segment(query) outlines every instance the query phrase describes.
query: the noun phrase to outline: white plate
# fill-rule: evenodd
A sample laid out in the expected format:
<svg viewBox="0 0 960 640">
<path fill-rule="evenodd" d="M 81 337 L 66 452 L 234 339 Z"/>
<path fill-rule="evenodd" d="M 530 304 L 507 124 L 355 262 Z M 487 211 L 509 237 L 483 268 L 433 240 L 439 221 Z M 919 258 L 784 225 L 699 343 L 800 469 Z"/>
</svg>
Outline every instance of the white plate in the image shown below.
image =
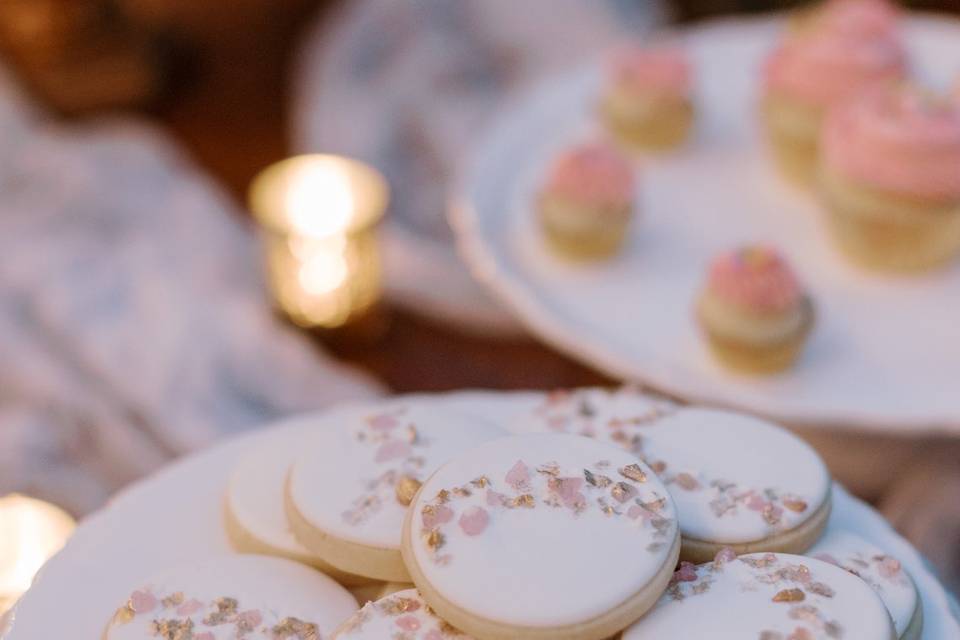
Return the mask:
<svg viewBox="0 0 960 640">
<path fill-rule="evenodd" d="M 885 277 L 866 273 L 845 262 L 832 246 L 812 197 L 781 182 L 762 144 L 755 107 L 760 64 L 783 26 L 777 19 L 717 23 L 682 33 L 698 68 L 698 130 L 691 144 L 675 154 L 648 162 L 641 168 L 640 215 L 623 254 L 608 262 L 589 266 L 571 265 L 555 258 L 545 247 L 531 208 L 532 199 L 549 158 L 570 141 L 595 133 L 594 106 L 602 75 L 599 62 L 546 83 L 504 112 L 477 150 L 452 213 L 462 251 L 475 273 L 537 333 L 558 348 L 617 377 L 644 382 L 687 399 L 742 408 L 799 425 L 836 424 L 891 431 L 960 433 L 960 339 L 960 263 L 937 274 L 909 277 Z M 780 245 L 811 290 L 818 306 L 818 323 L 801 361 L 790 372 L 765 378 L 735 376 L 718 365 L 708 352 L 690 311 L 712 255 L 752 240 Z M 960 21 L 912 17 L 907 28 L 908 45 L 922 77 L 943 87 L 960 73 Z"/>
<path fill-rule="evenodd" d="M 7 640 L 31 640 L 61 638 L 98 639 L 106 622 L 135 585 L 161 568 L 231 550 L 221 525 L 222 496 L 230 469 L 239 453 L 281 432 L 309 428 L 313 418 L 309 415 L 287 420 L 271 429 L 241 437 L 182 460 L 117 496 L 108 507 L 84 521 L 64 550 L 44 567 L 30 591 L 19 601 Z M 919 553 L 893 531 L 879 514 L 838 487 L 834 494 L 833 525 L 852 530 L 900 559 L 917 583 L 924 603 L 925 640 L 943 640 L 960 637 L 960 625 L 951 613 L 950 598 L 926 566 Z M 444 395 L 412 396 L 419 402 L 440 404 L 514 425 L 540 401 L 541 395 L 533 393 L 462 392 Z"/>
</svg>

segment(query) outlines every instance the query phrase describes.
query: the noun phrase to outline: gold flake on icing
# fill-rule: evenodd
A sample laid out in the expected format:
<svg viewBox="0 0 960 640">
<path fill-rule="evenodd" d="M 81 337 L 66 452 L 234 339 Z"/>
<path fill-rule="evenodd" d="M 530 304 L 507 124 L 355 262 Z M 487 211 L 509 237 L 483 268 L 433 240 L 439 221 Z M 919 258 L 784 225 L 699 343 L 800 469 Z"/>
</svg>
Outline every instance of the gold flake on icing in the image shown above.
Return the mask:
<svg viewBox="0 0 960 640">
<path fill-rule="evenodd" d="M 604 488 L 613 483 L 612 479 L 605 475 L 591 472 L 589 469 L 584 469 L 584 476 L 587 483 L 595 487 Z"/>
<path fill-rule="evenodd" d="M 805 593 L 800 588 L 791 588 L 789 589 L 785 589 L 778 592 L 773 596 L 773 602 L 799 602 L 805 600 Z"/>
<path fill-rule="evenodd" d="M 422 483 L 414 477 L 407 475 L 402 475 L 395 485 L 395 492 L 397 500 L 402 506 L 408 506 L 412 501 L 416 493 L 419 489 Z"/>
<path fill-rule="evenodd" d="M 619 473 L 623 476 L 638 483 L 644 483 L 648 480 L 646 474 L 638 464 L 631 464 L 619 469 Z"/>
</svg>

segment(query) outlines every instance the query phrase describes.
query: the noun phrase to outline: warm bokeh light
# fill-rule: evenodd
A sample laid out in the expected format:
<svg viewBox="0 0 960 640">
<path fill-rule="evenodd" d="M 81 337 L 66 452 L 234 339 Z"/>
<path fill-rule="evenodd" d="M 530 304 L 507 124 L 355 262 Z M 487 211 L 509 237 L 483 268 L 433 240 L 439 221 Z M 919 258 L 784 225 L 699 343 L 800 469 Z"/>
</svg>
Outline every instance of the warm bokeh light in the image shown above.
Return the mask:
<svg viewBox="0 0 960 640">
<path fill-rule="evenodd" d="M 10 494 L 0 499 L 0 615 L 10 608 L 20 596 L 29 588 L 34 577 L 43 564 L 62 547 L 75 528 L 75 523 L 72 517 L 57 507 L 48 503 L 17 494 Z"/>
<path fill-rule="evenodd" d="M 255 180 L 251 188 L 250 204 L 254 214 L 264 228 L 268 273 L 271 289 L 279 305 L 295 323 L 308 327 L 339 327 L 367 310 L 379 299 L 381 287 L 380 259 L 374 228 L 386 209 L 388 192 L 384 179 L 371 167 L 350 159 L 331 155 L 306 155 L 288 159 L 265 169 Z"/>
</svg>

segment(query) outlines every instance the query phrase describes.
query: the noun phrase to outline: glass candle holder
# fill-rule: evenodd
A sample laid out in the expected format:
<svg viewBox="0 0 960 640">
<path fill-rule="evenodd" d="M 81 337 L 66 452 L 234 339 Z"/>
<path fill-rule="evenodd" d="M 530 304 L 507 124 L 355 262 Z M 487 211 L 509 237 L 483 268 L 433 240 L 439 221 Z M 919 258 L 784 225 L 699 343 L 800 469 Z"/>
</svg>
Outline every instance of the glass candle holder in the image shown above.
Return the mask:
<svg viewBox="0 0 960 640">
<path fill-rule="evenodd" d="M 11 494 L 0 498 L 0 617 L 4 614 L 30 586 L 36 573 L 47 560 L 60 550 L 75 528 L 75 521 L 69 514 L 49 503 L 17 494 Z"/>
<path fill-rule="evenodd" d="M 250 192 L 250 208 L 264 231 L 264 243 L 269 286 L 278 306 L 298 325 L 310 328 L 338 328 L 367 313 L 380 300 L 382 289 L 382 271 L 376 228 L 387 207 L 390 192 L 384 178 L 374 169 L 358 161 L 338 156 L 317 154 L 293 157 L 270 166 L 254 179 Z"/>
</svg>

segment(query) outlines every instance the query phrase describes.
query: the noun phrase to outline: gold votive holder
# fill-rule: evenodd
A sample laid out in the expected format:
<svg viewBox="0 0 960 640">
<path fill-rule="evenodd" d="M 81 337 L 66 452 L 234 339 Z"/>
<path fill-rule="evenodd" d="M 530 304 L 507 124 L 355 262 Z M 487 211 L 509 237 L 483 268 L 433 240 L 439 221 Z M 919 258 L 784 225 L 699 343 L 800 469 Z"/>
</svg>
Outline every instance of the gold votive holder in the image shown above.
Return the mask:
<svg viewBox="0 0 960 640">
<path fill-rule="evenodd" d="M 0 618 L 30 586 L 37 572 L 48 559 L 61 549 L 75 528 L 75 520 L 61 509 L 49 503 L 18 494 L 10 494 L 0 498 Z"/>
<path fill-rule="evenodd" d="M 388 205 L 389 191 L 386 181 L 375 169 L 359 161 L 334 155 L 313 154 L 293 157 L 270 166 L 260 173 L 252 182 L 249 198 L 251 210 L 262 228 L 269 287 L 279 308 L 297 325 L 308 328 L 334 329 L 345 326 L 369 313 L 382 297 L 382 268 L 376 228 Z"/>
</svg>

